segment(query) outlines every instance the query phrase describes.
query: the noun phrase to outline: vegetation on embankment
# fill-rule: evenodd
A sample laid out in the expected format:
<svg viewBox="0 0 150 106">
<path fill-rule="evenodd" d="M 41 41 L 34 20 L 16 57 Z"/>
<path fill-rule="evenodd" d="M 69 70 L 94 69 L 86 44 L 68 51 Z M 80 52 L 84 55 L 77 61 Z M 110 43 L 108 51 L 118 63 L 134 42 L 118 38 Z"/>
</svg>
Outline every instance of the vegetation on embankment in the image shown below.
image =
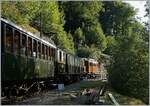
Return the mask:
<svg viewBox="0 0 150 106">
<path fill-rule="evenodd" d="M 111 92 L 114 97 L 118 103 L 118 104 L 123 105 L 146 105 L 144 102 L 139 99 L 136 98 L 123 95 L 120 94 L 114 91 Z"/>
</svg>

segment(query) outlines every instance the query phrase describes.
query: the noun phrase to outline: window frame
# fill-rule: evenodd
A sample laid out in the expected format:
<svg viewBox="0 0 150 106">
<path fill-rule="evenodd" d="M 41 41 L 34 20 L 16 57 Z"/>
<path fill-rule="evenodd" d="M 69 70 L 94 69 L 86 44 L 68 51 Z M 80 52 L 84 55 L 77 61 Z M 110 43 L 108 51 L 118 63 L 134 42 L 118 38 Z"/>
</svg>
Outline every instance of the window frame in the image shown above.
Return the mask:
<svg viewBox="0 0 150 106">
<path fill-rule="evenodd" d="M 35 58 L 37 58 L 37 53 L 38 49 L 37 51 L 38 41 L 37 40 L 33 38 L 32 40 L 33 44 L 32 42 L 33 48 L 32 46 L 33 50 L 33 54 L 35 51 Z M 34 58 L 34 55 L 33 56 Z"/>
<path fill-rule="evenodd" d="M 2 43 L 1 48 L 2 53 L 5 52 L 5 46 L 6 42 L 5 44 L 6 31 L 6 24 L 5 23 L 1 21 L 1 45 Z"/>
<path fill-rule="evenodd" d="M 4 47 L 6 51 L 6 52 L 13 53 L 13 40 L 14 36 L 13 38 L 14 34 L 13 31 L 13 27 L 10 25 L 6 25 L 5 23 L 5 30 L 4 43 L 5 44 Z M 12 34 L 13 35 L 8 35 L 10 36 L 10 48 L 8 48 L 7 43 L 8 43 L 7 38 L 7 28 L 10 30 L 11 30 Z M 9 29 L 9 28 L 10 28 L 11 29 Z"/>
<path fill-rule="evenodd" d="M 27 52 L 27 56 L 29 57 L 33 57 L 33 40 L 32 42 L 33 38 L 29 36 L 27 38 L 27 49 L 28 47 Z M 29 41 L 31 40 L 31 42 Z M 30 45 L 29 43 L 30 42 Z M 29 48 L 29 46 L 30 46 L 30 47 Z"/>
<path fill-rule="evenodd" d="M 42 53 L 42 43 L 39 41 L 37 41 L 37 46 L 38 44 L 37 49 L 38 47 L 37 52 L 38 56 L 36 56 L 40 59 L 41 59 Z"/>
<path fill-rule="evenodd" d="M 21 32 L 15 28 L 14 29 L 14 35 L 13 44 L 13 48 L 14 54 L 20 54 L 20 37 L 21 39 L 20 35 L 21 37 Z M 19 35 L 16 35 L 16 33 L 19 33 Z M 15 38 L 18 36 L 18 39 Z M 16 47 L 14 46 L 17 45 Z M 16 50 L 17 49 L 19 50 Z"/>
</svg>

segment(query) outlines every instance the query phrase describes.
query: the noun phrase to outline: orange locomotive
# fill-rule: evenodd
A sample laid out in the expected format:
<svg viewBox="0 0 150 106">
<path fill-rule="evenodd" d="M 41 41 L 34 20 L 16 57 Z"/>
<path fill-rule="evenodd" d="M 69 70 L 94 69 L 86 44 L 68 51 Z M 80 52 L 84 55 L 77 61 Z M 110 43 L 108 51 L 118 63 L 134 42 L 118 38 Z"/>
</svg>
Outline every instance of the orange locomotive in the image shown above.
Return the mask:
<svg viewBox="0 0 150 106">
<path fill-rule="evenodd" d="M 99 64 L 97 60 L 93 59 L 84 58 L 85 67 L 85 71 L 87 74 L 90 73 L 98 74 L 99 72 Z"/>
</svg>

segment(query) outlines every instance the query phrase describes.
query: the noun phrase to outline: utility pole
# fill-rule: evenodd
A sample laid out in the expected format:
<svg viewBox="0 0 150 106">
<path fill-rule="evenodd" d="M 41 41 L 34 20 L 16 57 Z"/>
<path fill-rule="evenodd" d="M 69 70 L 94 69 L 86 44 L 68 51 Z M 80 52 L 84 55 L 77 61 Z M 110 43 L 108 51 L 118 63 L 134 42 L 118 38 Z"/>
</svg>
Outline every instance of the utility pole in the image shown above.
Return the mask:
<svg viewBox="0 0 150 106">
<path fill-rule="evenodd" d="M 40 13 L 40 36 L 42 39 L 42 22 L 41 15 L 41 11 Z"/>
<path fill-rule="evenodd" d="M 41 10 L 40 9 L 40 11 L 40 38 L 42 38 L 42 15 Z M 42 6 L 41 2 L 42 4 L 42 0 L 40 3 L 40 8 L 41 9 L 42 9 Z"/>
</svg>

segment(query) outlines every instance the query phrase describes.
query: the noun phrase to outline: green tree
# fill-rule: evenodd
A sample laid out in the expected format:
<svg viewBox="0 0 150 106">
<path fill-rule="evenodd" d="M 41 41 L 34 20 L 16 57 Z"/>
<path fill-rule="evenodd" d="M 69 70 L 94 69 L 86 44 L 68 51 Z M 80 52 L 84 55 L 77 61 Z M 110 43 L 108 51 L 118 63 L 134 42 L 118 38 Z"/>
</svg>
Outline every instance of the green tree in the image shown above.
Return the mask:
<svg viewBox="0 0 150 106">
<path fill-rule="evenodd" d="M 147 28 L 140 23 L 134 18 L 136 11 L 133 7 L 126 3 L 118 2 L 103 2 L 105 11 L 102 12 L 99 18 L 99 20 L 101 24 L 105 35 L 107 35 L 106 42 L 107 40 L 107 47 L 104 52 L 112 56 L 112 63 L 108 69 L 108 75 L 109 81 L 112 87 L 116 90 L 121 93 L 129 96 L 133 96 L 142 100 L 146 103 L 148 104 L 148 32 Z"/>
<path fill-rule="evenodd" d="M 47 36 L 52 39 L 54 40 L 54 41 L 58 46 L 63 48 L 73 53 L 74 51 L 74 47 L 73 40 L 69 38 L 68 34 L 65 31 L 63 27 L 64 23 L 64 15 L 63 10 L 61 11 L 59 11 L 59 7 L 58 2 L 54 1 L 21 1 L 23 2 L 15 1 L 3 1 L 2 4 L 2 17 L 3 17 L 10 20 L 19 25 L 22 26 L 29 31 L 30 31 L 37 34 L 37 32 L 40 31 L 42 35 L 43 36 Z M 38 31 L 35 31 L 36 28 Z M 30 30 L 33 29 L 35 30 Z"/>
<path fill-rule="evenodd" d="M 74 52 L 74 45 L 72 39 L 69 38 L 67 34 L 64 30 L 63 26 L 64 22 L 63 17 L 63 11 L 59 11 L 59 6 L 57 2 L 55 1 L 49 1 L 51 2 L 45 1 L 41 1 L 40 4 L 40 11 L 39 9 L 35 16 L 32 20 L 32 24 L 37 27 L 37 29 L 41 30 L 42 33 L 47 36 L 51 37 L 53 41 L 54 41 L 57 46 L 63 49 L 67 50 L 72 53 Z M 41 28 L 42 25 L 42 30 Z"/>
<path fill-rule="evenodd" d="M 89 27 L 88 28 L 85 34 L 86 36 L 85 35 L 86 44 L 91 47 L 96 47 L 100 49 L 102 52 L 106 47 L 106 40 L 105 35 L 104 35 L 102 30 L 99 24 L 95 25 L 93 25 Z"/>
<path fill-rule="evenodd" d="M 95 23 L 96 18 L 98 17 L 99 13 L 102 9 L 102 3 L 97 1 L 88 1 L 90 2 L 79 1 L 77 2 L 71 1 L 67 2 L 60 2 L 60 5 L 62 5 L 62 7 L 64 10 L 65 14 L 65 18 L 66 22 L 64 28 L 65 26 L 65 30 L 68 31 L 66 32 L 71 31 L 72 35 L 76 29 L 80 27 L 81 29 L 84 23 L 85 27 L 86 26 L 90 24 L 97 23 L 96 21 Z"/>
<path fill-rule="evenodd" d="M 104 6 L 103 5 L 104 11 L 100 13 L 100 15 L 99 20 L 102 26 L 103 31 L 106 36 L 110 35 L 114 36 L 121 35 L 125 33 L 127 33 L 128 30 L 125 28 L 129 27 L 135 14 L 136 14 L 136 12 L 133 7 L 132 8 L 129 4 L 121 2 L 122 1 L 112 1 L 110 2 L 107 1 L 103 2 Z"/>
<path fill-rule="evenodd" d="M 140 32 L 133 30 L 138 26 L 133 25 L 133 26 L 129 28 L 129 30 L 128 35 L 126 35 L 118 36 L 116 39 L 116 43 L 113 48 L 112 53 L 113 58 L 113 62 L 108 72 L 109 74 L 109 80 L 113 88 L 115 88 L 117 91 L 126 95 L 133 96 L 141 99 L 146 103 L 148 103 L 148 48 L 146 42 L 143 40 Z"/>
<path fill-rule="evenodd" d="M 38 3 L 23 1 L 22 2 L 16 1 L 2 1 L 2 17 L 15 23 L 19 25 L 25 29 L 32 32 L 33 33 L 37 33 L 38 31 L 34 28 L 30 26 L 30 21 L 34 16 L 36 12 L 38 7 L 37 4 Z"/>
<path fill-rule="evenodd" d="M 2 12 L 2 17 L 6 19 L 10 20 L 18 24 L 21 24 L 26 22 L 24 18 L 19 11 L 16 6 L 16 3 L 18 2 L 10 1 L 3 1 L 1 5 L 2 5 L 2 10 L 1 14 Z"/>
<path fill-rule="evenodd" d="M 84 46 L 86 45 L 90 47 L 99 48 L 98 52 L 99 51 L 103 51 L 106 47 L 106 43 L 105 34 L 104 36 L 103 31 L 100 24 L 98 20 L 99 12 L 101 12 L 103 8 L 102 7 L 102 3 L 99 1 L 82 2 L 84 1 L 78 2 L 74 2 L 70 1 L 72 2 L 59 2 L 59 3 L 64 10 L 65 15 L 65 19 L 66 21 L 64 26 L 66 31 L 68 32 L 69 30 L 72 34 L 73 38 L 75 42 L 75 46 L 76 48 L 80 47 L 78 45 Z M 81 45 L 84 41 L 85 44 Z"/>
<path fill-rule="evenodd" d="M 74 37 L 74 42 L 75 40 L 76 47 L 79 47 L 84 44 L 82 43 L 85 43 L 85 36 L 81 28 L 80 27 L 77 29 L 76 30 L 73 37 Z"/>
</svg>

